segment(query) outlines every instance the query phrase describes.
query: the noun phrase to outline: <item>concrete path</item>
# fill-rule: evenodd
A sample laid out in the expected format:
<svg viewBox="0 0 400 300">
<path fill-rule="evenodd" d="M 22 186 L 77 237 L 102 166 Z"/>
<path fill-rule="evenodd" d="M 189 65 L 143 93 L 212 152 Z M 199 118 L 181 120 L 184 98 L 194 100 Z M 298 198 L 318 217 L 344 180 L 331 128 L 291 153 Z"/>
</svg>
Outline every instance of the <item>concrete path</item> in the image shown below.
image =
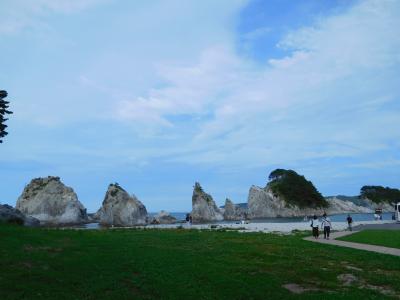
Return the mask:
<svg viewBox="0 0 400 300">
<path fill-rule="evenodd" d="M 394 223 L 376 224 L 361 224 L 353 227 L 354 232 L 355 231 L 358 231 L 368 229 L 372 229 L 381 230 L 379 229 L 388 230 L 400 230 L 400 222 L 392 222 Z"/>
<path fill-rule="evenodd" d="M 398 256 L 400 257 L 400 249 L 386 247 L 359 243 L 335 240 L 338 238 L 356 233 L 358 231 L 341 231 L 339 232 L 333 232 L 330 236 L 330 240 L 326 240 L 322 237 L 323 238 L 316 239 L 313 237 L 308 237 L 304 238 L 304 240 L 321 243 L 351 248 L 368 251 Z"/>
</svg>

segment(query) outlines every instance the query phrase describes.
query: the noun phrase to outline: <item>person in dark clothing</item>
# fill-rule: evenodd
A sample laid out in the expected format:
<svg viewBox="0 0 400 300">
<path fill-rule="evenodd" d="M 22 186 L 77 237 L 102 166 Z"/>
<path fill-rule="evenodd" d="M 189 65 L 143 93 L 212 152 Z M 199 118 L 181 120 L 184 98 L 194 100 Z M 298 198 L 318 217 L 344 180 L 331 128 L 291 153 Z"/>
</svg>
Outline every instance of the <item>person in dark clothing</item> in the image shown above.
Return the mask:
<svg viewBox="0 0 400 300">
<path fill-rule="evenodd" d="M 349 214 L 347 218 L 348 228 L 351 232 L 352 230 L 352 226 L 353 220 L 351 216 Z"/>
</svg>

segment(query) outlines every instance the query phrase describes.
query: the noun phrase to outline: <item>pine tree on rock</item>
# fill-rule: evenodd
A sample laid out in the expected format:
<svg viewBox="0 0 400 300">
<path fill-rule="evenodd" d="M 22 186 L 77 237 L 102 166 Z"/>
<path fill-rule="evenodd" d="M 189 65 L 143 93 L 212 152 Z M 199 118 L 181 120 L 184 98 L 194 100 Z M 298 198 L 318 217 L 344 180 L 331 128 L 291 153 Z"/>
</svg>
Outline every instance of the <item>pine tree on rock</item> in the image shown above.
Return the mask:
<svg viewBox="0 0 400 300">
<path fill-rule="evenodd" d="M 9 133 L 5 131 L 8 126 L 4 124 L 8 119 L 4 117 L 8 114 L 12 114 L 12 112 L 6 109 L 10 108 L 9 107 L 9 102 L 4 100 L 4 98 L 6 98 L 8 94 L 5 90 L 0 90 L 0 143 L 4 142 L 2 141 L 2 137 L 3 138 Z"/>
</svg>

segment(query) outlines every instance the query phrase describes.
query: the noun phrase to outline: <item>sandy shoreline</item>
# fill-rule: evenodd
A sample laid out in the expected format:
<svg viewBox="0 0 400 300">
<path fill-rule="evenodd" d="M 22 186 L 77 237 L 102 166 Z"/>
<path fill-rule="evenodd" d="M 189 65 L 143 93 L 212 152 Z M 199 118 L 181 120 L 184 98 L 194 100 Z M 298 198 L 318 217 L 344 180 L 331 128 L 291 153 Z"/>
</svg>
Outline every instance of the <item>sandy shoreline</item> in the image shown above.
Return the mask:
<svg viewBox="0 0 400 300">
<path fill-rule="evenodd" d="M 250 223 L 248 224 L 225 223 L 219 224 L 193 224 L 191 225 L 186 223 L 180 224 L 147 225 L 145 226 L 132 227 L 130 228 L 165 229 L 174 229 L 178 228 L 187 229 L 237 229 L 243 232 L 274 232 L 289 233 L 294 230 L 298 230 L 302 231 L 306 230 L 310 230 L 310 222 L 299 222 L 277 223 L 270 223 L 266 222 L 262 223 Z M 396 223 L 396 221 L 384 220 L 386 221 L 361 221 L 353 222 L 353 227 L 360 225 L 381 224 Z M 332 230 L 338 231 L 347 230 L 347 222 L 332 222 Z M 113 227 L 114 229 L 119 228 L 128 228 L 126 227 Z"/>
</svg>

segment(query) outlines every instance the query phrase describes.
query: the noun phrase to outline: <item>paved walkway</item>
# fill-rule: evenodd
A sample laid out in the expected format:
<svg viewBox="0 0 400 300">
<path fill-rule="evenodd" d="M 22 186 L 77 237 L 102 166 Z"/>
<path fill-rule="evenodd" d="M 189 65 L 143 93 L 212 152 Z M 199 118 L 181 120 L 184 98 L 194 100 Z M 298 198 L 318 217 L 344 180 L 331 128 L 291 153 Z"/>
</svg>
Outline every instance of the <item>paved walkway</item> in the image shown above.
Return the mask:
<svg viewBox="0 0 400 300">
<path fill-rule="evenodd" d="M 352 248 L 385 254 L 400 256 L 400 249 L 386 247 L 359 243 L 336 240 L 338 238 L 353 234 L 359 231 L 341 231 L 339 232 L 333 232 L 330 236 L 331 240 L 326 240 L 322 237 L 323 238 L 316 239 L 313 237 L 308 237 L 304 238 L 304 240 L 326 244 Z"/>
<path fill-rule="evenodd" d="M 374 229 L 381 230 L 379 229 L 388 230 L 400 230 L 400 222 L 396 222 L 394 223 L 376 224 L 363 224 L 355 226 L 353 228 L 354 231 L 358 231 L 368 229 Z"/>
</svg>

